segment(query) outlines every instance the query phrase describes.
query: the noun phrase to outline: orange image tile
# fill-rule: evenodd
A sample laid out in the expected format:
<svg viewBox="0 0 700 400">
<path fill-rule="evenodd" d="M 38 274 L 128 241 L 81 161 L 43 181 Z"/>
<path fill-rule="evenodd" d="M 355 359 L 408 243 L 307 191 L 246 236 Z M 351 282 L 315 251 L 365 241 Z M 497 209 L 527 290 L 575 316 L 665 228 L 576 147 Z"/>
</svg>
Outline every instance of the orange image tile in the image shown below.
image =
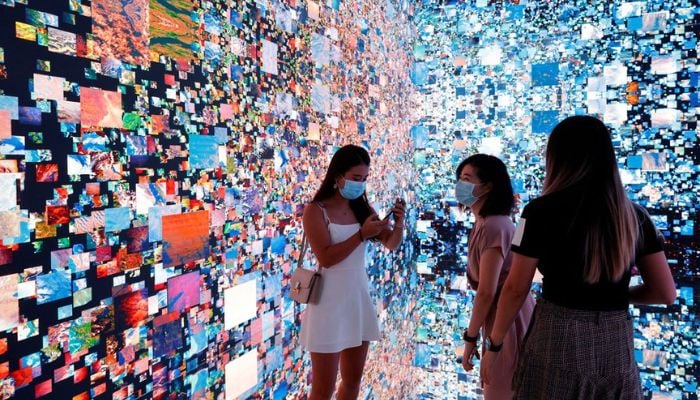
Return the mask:
<svg viewBox="0 0 700 400">
<path fill-rule="evenodd" d="M 0 379 L 5 379 L 9 374 L 9 362 L 3 362 L 5 363 L 0 363 Z"/>
<path fill-rule="evenodd" d="M 114 58 L 128 63 L 140 65 L 149 65 L 149 0 L 93 0 L 91 5 L 93 14 L 92 31 L 97 43 L 95 50 L 98 57 Z"/>
<path fill-rule="evenodd" d="M 151 115 L 151 134 L 158 134 L 170 131 L 169 124 L 169 115 L 157 115 L 153 114 L 155 115 Z"/>
<path fill-rule="evenodd" d="M 82 87 L 80 99 L 80 122 L 83 128 L 90 126 L 112 128 L 122 128 L 122 112 L 123 114 L 121 94 L 118 92 L 107 91 L 95 88 Z"/>
<path fill-rule="evenodd" d="M 70 222 L 69 210 L 67 206 L 46 206 L 46 223 L 49 225 L 65 224 Z"/>
<path fill-rule="evenodd" d="M 4 110 L 0 110 L 0 138 L 9 138 L 12 133 L 11 124 L 10 111 Z"/>
<path fill-rule="evenodd" d="M 209 236 L 209 210 L 179 214 L 162 216 L 163 257 L 164 263 L 168 267 L 182 264 L 209 256 L 209 248 L 208 244 Z"/>
</svg>

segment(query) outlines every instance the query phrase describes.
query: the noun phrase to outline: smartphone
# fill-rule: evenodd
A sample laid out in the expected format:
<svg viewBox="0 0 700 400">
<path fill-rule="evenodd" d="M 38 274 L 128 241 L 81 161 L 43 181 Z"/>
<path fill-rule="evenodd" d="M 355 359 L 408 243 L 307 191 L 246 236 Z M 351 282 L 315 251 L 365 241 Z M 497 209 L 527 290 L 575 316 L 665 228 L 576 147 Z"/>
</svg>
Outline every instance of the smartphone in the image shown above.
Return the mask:
<svg viewBox="0 0 700 400">
<path fill-rule="evenodd" d="M 405 206 L 406 203 L 404 202 L 406 201 L 401 198 L 397 198 L 396 201 L 400 203 L 401 205 Z M 394 212 L 393 210 L 389 212 L 382 220 L 383 221 L 387 220 Z"/>
</svg>

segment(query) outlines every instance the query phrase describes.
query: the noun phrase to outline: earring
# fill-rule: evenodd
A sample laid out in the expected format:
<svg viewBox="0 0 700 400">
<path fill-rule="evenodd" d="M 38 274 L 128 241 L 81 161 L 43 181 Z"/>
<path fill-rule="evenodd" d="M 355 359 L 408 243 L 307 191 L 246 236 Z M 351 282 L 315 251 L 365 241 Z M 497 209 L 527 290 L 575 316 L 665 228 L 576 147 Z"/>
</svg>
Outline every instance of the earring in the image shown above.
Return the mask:
<svg viewBox="0 0 700 400">
<path fill-rule="evenodd" d="M 333 186 L 333 189 L 337 189 L 338 185 L 337 187 L 337 183 L 336 182 Z"/>
</svg>

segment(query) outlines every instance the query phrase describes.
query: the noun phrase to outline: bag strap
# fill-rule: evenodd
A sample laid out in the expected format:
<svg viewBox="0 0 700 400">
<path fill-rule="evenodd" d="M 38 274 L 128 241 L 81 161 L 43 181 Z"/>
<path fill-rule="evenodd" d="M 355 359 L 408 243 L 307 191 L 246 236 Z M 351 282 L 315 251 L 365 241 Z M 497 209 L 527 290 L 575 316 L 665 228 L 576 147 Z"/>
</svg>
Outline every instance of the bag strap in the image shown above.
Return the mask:
<svg viewBox="0 0 700 400">
<path fill-rule="evenodd" d="M 307 246 L 307 242 L 305 233 L 304 232 L 303 236 L 301 252 L 300 253 L 297 264 L 297 268 L 301 268 L 303 265 L 303 260 L 306 250 Z"/>
<path fill-rule="evenodd" d="M 297 268 L 303 267 L 303 259 L 305 255 L 308 244 L 305 233 L 303 233 L 302 246 L 300 254 L 297 263 Z M 327 214 L 325 207 L 321 202 L 314 203 L 320 208 L 322 212 L 327 225 L 330 224 L 330 220 Z"/>
</svg>

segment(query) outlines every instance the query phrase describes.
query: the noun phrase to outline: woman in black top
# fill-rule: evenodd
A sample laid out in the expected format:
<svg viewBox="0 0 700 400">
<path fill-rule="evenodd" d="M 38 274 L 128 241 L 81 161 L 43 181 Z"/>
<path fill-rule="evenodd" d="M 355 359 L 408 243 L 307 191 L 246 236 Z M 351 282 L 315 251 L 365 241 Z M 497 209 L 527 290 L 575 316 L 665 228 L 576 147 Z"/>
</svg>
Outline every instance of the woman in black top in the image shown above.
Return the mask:
<svg viewBox="0 0 700 400">
<path fill-rule="evenodd" d="M 642 393 L 638 369 L 633 355 L 632 324 L 628 311 L 629 304 L 672 304 L 676 295 L 675 285 L 662 246 L 663 242 L 646 211 L 629 200 L 622 185 L 610 135 L 602 122 L 593 117 L 576 116 L 565 119 L 555 127 L 549 139 L 546 154 L 546 173 L 543 195 L 525 206 L 512 243 L 513 263 L 498 303 L 496 319 L 482 364 L 484 381 L 488 383 L 492 375 L 490 368 L 500 349 L 504 335 L 528 293 L 536 268 L 543 276 L 543 286 L 513 381 L 516 399 L 642 399 Z M 637 266 L 644 283 L 629 289 L 632 265 Z"/>
</svg>

